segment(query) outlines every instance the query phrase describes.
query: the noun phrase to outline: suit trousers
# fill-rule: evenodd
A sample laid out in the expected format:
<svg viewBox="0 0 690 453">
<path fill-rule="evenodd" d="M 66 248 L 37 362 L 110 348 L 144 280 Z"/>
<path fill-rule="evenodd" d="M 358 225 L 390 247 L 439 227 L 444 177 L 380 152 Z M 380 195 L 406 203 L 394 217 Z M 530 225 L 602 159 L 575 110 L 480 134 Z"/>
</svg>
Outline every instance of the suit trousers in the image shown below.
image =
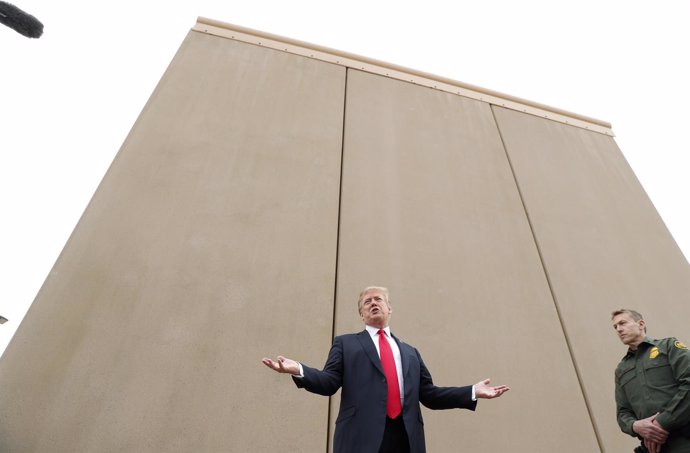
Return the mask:
<svg viewBox="0 0 690 453">
<path fill-rule="evenodd" d="M 402 413 L 397 418 L 393 419 L 386 417 L 386 422 L 384 434 L 381 446 L 378 453 L 409 453 L 410 451 L 408 436 L 404 424 Z"/>
</svg>

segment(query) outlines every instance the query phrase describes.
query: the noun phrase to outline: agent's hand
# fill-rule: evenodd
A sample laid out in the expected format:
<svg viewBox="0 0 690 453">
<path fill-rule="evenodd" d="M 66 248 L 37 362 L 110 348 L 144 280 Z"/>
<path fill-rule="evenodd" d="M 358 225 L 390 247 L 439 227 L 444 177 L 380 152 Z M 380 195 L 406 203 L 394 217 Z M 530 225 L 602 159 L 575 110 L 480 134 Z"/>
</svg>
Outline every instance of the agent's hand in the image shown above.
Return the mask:
<svg viewBox="0 0 690 453">
<path fill-rule="evenodd" d="M 635 421 L 632 427 L 633 431 L 641 436 L 645 441 L 645 443 L 650 440 L 650 443 L 661 445 L 667 440 L 669 433 L 656 421 L 657 413 L 647 418 Z M 653 453 L 657 453 L 656 452 L 655 452 L 650 449 Z"/>
<path fill-rule="evenodd" d="M 650 453 L 659 453 L 661 450 L 661 444 L 648 440 L 644 440 L 644 444 L 647 449 Z"/>
<path fill-rule="evenodd" d="M 490 379 L 486 379 L 474 385 L 475 392 L 475 396 L 478 400 L 480 398 L 489 399 L 496 398 L 500 396 L 509 390 L 509 387 L 505 385 L 495 386 L 490 386 Z"/>
<path fill-rule="evenodd" d="M 279 373 L 286 373 L 298 376 L 300 373 L 300 368 L 299 363 L 291 359 L 281 356 L 277 356 L 277 361 L 274 361 L 268 358 L 263 358 L 262 362 L 268 367 Z"/>
</svg>

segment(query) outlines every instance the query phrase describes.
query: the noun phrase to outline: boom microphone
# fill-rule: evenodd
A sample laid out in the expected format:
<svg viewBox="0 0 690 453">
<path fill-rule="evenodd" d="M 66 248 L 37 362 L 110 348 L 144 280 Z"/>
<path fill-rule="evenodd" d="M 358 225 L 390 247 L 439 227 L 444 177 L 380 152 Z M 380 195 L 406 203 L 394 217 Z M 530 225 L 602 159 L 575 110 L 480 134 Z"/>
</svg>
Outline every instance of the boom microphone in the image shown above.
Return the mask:
<svg viewBox="0 0 690 453">
<path fill-rule="evenodd" d="M 13 29 L 17 32 L 29 38 L 39 38 L 43 32 L 43 24 L 33 16 L 26 13 L 12 4 L 0 0 L 0 23 L 1 23 Z"/>
</svg>

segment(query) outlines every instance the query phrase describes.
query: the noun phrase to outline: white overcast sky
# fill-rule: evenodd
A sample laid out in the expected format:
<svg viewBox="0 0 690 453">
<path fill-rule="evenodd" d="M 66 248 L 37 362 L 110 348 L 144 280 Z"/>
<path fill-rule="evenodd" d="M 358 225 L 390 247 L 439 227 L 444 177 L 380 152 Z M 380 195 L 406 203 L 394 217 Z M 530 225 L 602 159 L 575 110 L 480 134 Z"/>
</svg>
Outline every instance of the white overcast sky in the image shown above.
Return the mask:
<svg viewBox="0 0 690 453">
<path fill-rule="evenodd" d="M 0 24 L 0 313 L 10 321 L 0 327 L 0 352 L 4 351 L 131 127 L 198 15 L 369 57 L 498 91 L 610 122 L 618 144 L 686 257 L 690 256 L 690 218 L 686 202 L 690 189 L 690 147 L 687 139 L 690 99 L 690 25 L 690 1 L 588 0 L 577 1 L 353 0 L 334 2 L 326 0 L 208 0 L 170 1 L 122 0 L 115 2 L 35 0 L 12 0 L 15 5 L 39 18 L 45 25 L 44 35 L 38 40 L 29 39 Z"/>
</svg>

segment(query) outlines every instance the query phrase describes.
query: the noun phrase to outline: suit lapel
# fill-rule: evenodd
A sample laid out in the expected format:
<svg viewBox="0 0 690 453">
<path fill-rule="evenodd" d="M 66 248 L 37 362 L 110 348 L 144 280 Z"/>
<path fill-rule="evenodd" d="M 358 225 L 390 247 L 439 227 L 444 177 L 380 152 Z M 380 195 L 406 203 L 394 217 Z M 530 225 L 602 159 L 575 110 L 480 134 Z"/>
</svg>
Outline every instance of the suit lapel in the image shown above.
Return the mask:
<svg viewBox="0 0 690 453">
<path fill-rule="evenodd" d="M 378 369 L 380 373 L 385 375 L 376 348 L 370 335 L 366 329 L 358 334 L 357 333 L 357 337 L 365 352 L 371 361 L 374 366 Z"/>
</svg>

